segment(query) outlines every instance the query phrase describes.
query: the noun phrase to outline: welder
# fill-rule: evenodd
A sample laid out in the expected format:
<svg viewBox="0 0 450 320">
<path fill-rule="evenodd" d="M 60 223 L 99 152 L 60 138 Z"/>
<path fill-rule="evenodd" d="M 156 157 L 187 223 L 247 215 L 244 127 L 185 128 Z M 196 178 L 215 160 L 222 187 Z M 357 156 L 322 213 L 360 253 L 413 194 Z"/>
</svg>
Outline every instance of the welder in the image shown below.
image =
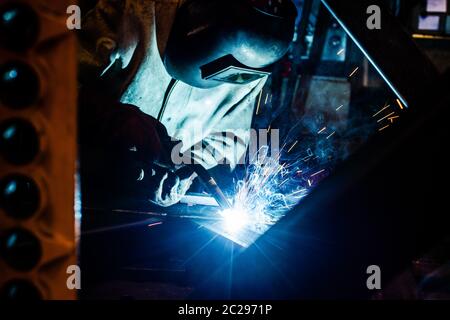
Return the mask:
<svg viewBox="0 0 450 320">
<path fill-rule="evenodd" d="M 292 0 L 99 0 L 96 6 L 84 16 L 80 35 L 80 135 L 82 166 L 81 170 L 84 182 L 101 189 L 107 189 L 110 196 L 127 192 L 161 206 L 169 206 L 177 203 L 189 188 L 196 174 L 186 166 L 176 166 L 172 160 L 172 148 L 182 142 L 181 154 L 188 152 L 194 161 L 207 169 L 213 168 L 224 158 L 232 169 L 246 152 L 255 100 L 262 89 L 269 73 L 269 66 L 284 56 L 292 39 L 297 12 Z"/>
</svg>

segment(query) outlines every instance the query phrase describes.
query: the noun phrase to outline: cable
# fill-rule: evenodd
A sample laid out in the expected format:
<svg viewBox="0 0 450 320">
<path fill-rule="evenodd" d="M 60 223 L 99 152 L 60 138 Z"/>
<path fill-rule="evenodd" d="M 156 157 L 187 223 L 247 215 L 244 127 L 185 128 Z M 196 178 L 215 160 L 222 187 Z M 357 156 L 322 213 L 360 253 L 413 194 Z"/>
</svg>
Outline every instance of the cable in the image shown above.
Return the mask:
<svg viewBox="0 0 450 320">
<path fill-rule="evenodd" d="M 164 95 L 164 97 L 162 105 L 157 118 L 158 121 L 161 122 L 163 116 L 167 106 L 168 102 L 173 91 L 178 82 L 178 80 L 172 78 L 168 86 Z"/>
</svg>

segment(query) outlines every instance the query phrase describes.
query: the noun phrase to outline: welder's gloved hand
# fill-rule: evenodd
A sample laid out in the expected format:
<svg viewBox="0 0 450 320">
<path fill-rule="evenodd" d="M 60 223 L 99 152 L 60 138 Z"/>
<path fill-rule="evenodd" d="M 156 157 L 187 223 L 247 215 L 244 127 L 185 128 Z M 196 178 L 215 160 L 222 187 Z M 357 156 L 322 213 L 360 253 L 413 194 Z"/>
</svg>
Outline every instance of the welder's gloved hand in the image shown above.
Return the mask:
<svg viewBox="0 0 450 320">
<path fill-rule="evenodd" d="M 116 164 L 114 171 L 116 183 L 122 185 L 119 192 L 129 193 L 141 200 L 147 200 L 159 206 L 167 207 L 178 203 L 188 190 L 196 176 L 191 169 L 174 165 L 170 158 L 172 149 L 178 142 L 170 138 L 165 127 L 157 120 L 141 111 L 136 106 L 120 104 L 107 119 L 107 128 L 102 136 L 106 136 L 109 145 L 108 149 L 117 151 L 115 159 Z"/>
<path fill-rule="evenodd" d="M 153 165 L 151 175 L 148 179 L 143 178 L 143 191 L 148 193 L 148 200 L 159 206 L 166 207 L 171 206 L 179 202 L 189 189 L 197 175 L 190 170 L 189 168 L 185 167 L 174 171 L 158 165 Z"/>
</svg>

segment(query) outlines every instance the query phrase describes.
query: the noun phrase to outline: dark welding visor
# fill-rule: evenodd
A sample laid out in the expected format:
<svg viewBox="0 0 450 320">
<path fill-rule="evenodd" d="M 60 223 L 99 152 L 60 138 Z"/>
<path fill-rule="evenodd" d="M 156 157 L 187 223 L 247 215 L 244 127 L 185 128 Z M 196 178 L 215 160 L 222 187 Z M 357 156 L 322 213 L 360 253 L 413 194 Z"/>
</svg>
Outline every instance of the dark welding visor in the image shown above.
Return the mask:
<svg viewBox="0 0 450 320">
<path fill-rule="evenodd" d="M 173 78 L 195 87 L 204 88 L 215 87 L 223 83 L 246 84 L 270 74 L 268 67 L 285 55 L 293 38 L 297 9 L 291 0 L 192 0 L 183 4 L 179 9 L 169 38 L 164 57 L 165 68 Z"/>
<path fill-rule="evenodd" d="M 253 69 L 242 64 L 236 59 L 231 55 L 227 55 L 201 67 L 201 75 L 203 80 L 217 81 L 218 85 L 221 81 L 223 83 L 242 84 L 246 84 L 262 78 L 270 74 L 269 70 L 257 69 Z"/>
</svg>

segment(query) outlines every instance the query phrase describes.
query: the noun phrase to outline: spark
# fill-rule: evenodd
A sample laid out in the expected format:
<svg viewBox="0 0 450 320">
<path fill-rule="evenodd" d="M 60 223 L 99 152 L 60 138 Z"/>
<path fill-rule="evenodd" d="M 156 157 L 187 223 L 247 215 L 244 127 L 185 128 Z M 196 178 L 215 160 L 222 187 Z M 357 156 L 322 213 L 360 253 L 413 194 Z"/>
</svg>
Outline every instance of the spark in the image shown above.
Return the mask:
<svg viewBox="0 0 450 320">
<path fill-rule="evenodd" d="M 150 224 L 147 226 L 151 228 L 152 227 L 154 227 L 160 225 L 164 224 L 162 223 L 164 222 L 158 222 Z"/>
<path fill-rule="evenodd" d="M 396 114 L 394 113 L 396 112 L 393 112 L 385 116 L 377 121 L 379 123 L 388 118 Z"/>
<path fill-rule="evenodd" d="M 269 95 L 267 92 L 266 96 L 264 105 L 265 104 L 266 105 L 268 101 Z"/>
<path fill-rule="evenodd" d="M 357 67 L 350 73 L 349 78 L 351 78 L 359 69 L 359 67 Z"/>
<path fill-rule="evenodd" d="M 292 195 L 294 195 L 302 193 L 305 194 L 303 193 L 307 192 L 307 189 L 303 188 L 303 189 L 298 190 L 292 193 Z"/>
<path fill-rule="evenodd" d="M 396 101 L 402 111 L 404 108 L 404 107 L 400 100 L 398 99 L 396 99 Z"/>
<path fill-rule="evenodd" d="M 289 177 L 288 179 L 285 179 L 282 183 L 281 181 L 280 186 L 284 185 L 285 183 L 289 181 Z"/>
<path fill-rule="evenodd" d="M 388 128 L 389 126 L 390 128 L 390 125 L 386 125 L 388 126 L 385 126 L 379 129 L 378 131 L 380 132 Z"/>
<path fill-rule="evenodd" d="M 343 48 L 341 49 L 337 52 L 337 54 L 338 56 L 344 53 L 345 49 Z"/>
<path fill-rule="evenodd" d="M 327 127 L 326 127 L 322 128 L 322 129 L 318 131 L 318 134 L 320 134 L 324 132 L 325 130 L 326 132 Z"/>
<path fill-rule="evenodd" d="M 222 225 L 224 232 L 231 234 L 233 238 L 238 239 L 240 234 L 243 238 L 244 230 L 248 230 L 256 233 L 260 235 L 266 231 L 280 219 L 302 199 L 307 194 L 307 190 L 303 188 L 293 188 L 293 178 L 295 177 L 297 170 L 291 170 L 297 166 L 279 163 L 279 158 L 275 158 L 269 155 L 269 147 L 264 146 L 254 155 L 251 158 L 244 178 L 237 182 L 234 192 L 231 209 L 224 210 L 219 214 L 223 217 Z"/>
<path fill-rule="evenodd" d="M 312 159 L 313 156 L 308 156 L 304 157 L 303 159 L 300 159 L 304 162 L 307 162 Z"/>
<path fill-rule="evenodd" d="M 388 104 L 386 104 L 383 108 L 373 115 L 372 117 L 375 117 L 381 113 L 385 110 L 391 106 Z"/>
<path fill-rule="evenodd" d="M 326 139 L 328 140 L 329 139 L 336 133 L 335 131 L 328 136 L 327 137 Z"/>
<path fill-rule="evenodd" d="M 295 142 L 290 148 L 288 151 L 288 153 L 290 153 L 298 143 L 298 140 L 296 141 Z"/>
<path fill-rule="evenodd" d="M 316 176 L 324 172 L 326 170 L 324 169 L 322 170 L 320 170 L 320 171 L 313 174 L 310 176 L 312 177 Z"/>
<path fill-rule="evenodd" d="M 256 115 L 259 115 L 261 100 L 262 95 L 263 91 L 262 89 L 259 94 L 258 102 L 257 104 Z"/>
<path fill-rule="evenodd" d="M 393 116 L 395 117 L 391 117 L 390 116 L 389 121 L 391 121 L 391 123 L 394 123 L 394 120 L 400 118 L 399 116 Z"/>
<path fill-rule="evenodd" d="M 343 109 L 344 105 L 340 105 L 337 109 L 336 107 L 336 111 L 339 111 L 342 107 Z"/>
</svg>

